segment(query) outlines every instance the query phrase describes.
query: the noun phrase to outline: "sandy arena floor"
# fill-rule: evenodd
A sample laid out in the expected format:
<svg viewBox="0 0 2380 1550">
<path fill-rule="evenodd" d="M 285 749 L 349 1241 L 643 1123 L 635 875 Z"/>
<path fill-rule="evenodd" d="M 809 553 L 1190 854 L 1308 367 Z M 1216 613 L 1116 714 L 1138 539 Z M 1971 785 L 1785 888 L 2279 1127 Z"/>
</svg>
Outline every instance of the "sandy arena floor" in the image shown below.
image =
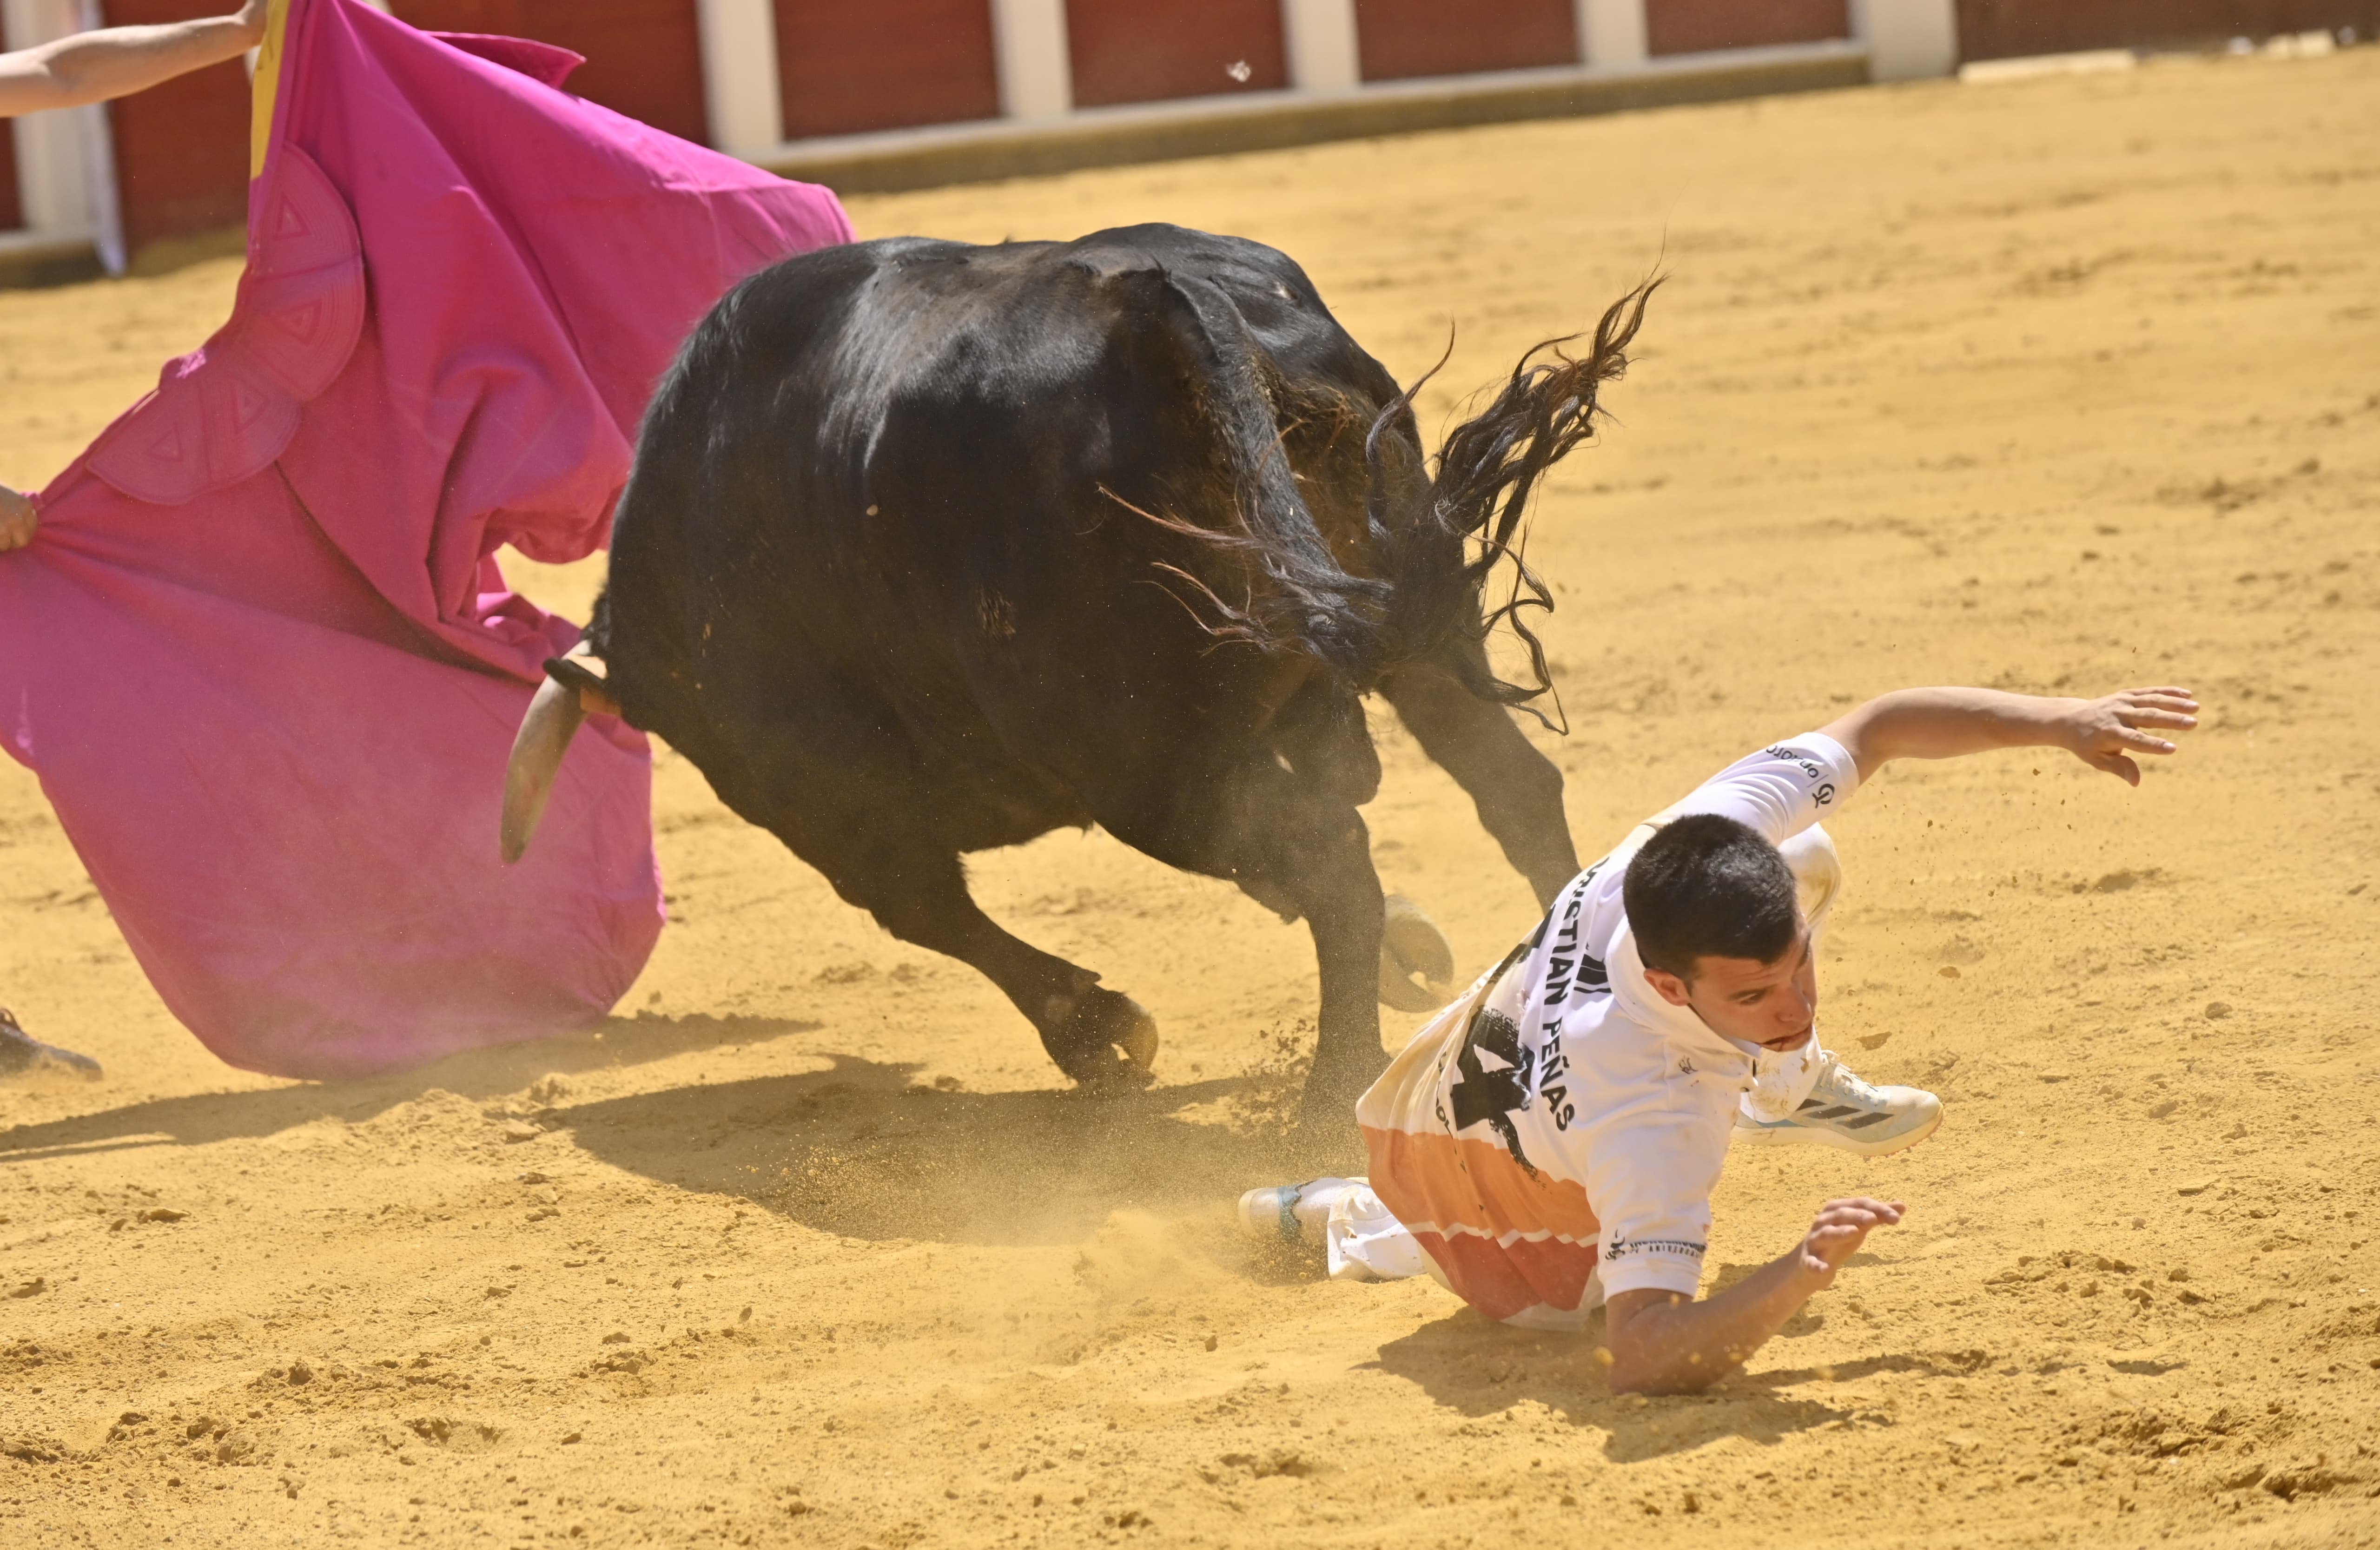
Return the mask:
<svg viewBox="0 0 2380 1550">
<path fill-rule="evenodd" d="M 1313 983 L 1306 938 L 1220 883 L 1174 875 L 1099 836 L 1062 835 L 978 866 L 990 909 L 1140 997 L 1165 1023 L 1162 1086 L 1106 1108 L 1062 1094 L 1024 1022 L 968 970 L 893 943 L 664 755 L 655 805 L 676 925 L 607 1028 L 353 1086 L 296 1086 L 224 1070 L 178 1030 L 145 986 L 30 776 L 0 765 L 0 995 L 38 1031 L 104 1060 L 103 1085 L 0 1092 L 0 1541 L 9 1546 L 523 1543 L 819 1544 L 2370 1544 L 2380 1542 L 2380 48 L 2319 60 L 2165 63 L 2123 76 L 1882 90 L 1439 135 L 857 201 L 862 229 L 998 239 L 1160 217 L 1264 238 L 1302 260 L 1360 341 L 1409 378 L 1460 323 L 1460 349 L 1424 421 L 1659 263 L 1670 273 L 1606 444 L 1575 459 L 1543 503 L 1534 553 L 1563 601 L 1548 630 L 1573 731 L 1549 740 L 1589 854 L 1733 755 L 1889 686 L 1942 680 L 2074 691 L 2180 681 L 2208 698 L 2210 723 L 2137 792 L 2057 757 L 1895 769 L 1837 822 L 1852 884 L 1826 963 L 1828 1033 L 1868 1075 L 1941 1090 L 1951 1122 L 1902 1157 L 1739 1154 L 1720 1191 L 1715 1264 L 1742 1267 L 1783 1251 L 1830 1192 L 1892 1193 L 1913 1210 L 1739 1377 L 1700 1399 L 1615 1400 L 1581 1342 L 1489 1326 L 1431 1285 L 1340 1286 L 1244 1247 L 1227 1216 L 1235 1193 L 1296 1168 L 1264 1120 Z M 225 311 L 234 271 L 221 262 L 155 280 L 0 297 L 0 478 L 43 479 Z M 1382 725 L 1390 779 L 1371 813 L 1383 876 L 1438 914 L 1470 973 L 1529 926 L 1532 907 L 1448 781 Z M 540 596 L 583 607 L 594 567 L 528 575 Z"/>
</svg>

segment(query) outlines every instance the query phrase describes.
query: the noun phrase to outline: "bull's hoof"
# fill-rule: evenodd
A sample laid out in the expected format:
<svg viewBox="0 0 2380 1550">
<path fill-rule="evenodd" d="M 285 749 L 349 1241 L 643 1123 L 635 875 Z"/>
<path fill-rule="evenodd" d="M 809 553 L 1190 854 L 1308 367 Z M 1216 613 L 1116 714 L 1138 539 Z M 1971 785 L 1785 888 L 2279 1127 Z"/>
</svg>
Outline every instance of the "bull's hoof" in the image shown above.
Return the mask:
<svg viewBox="0 0 2380 1550">
<path fill-rule="evenodd" d="M 1413 1014 L 1435 1011 L 1451 998 L 1454 963 L 1450 944 L 1430 919 L 1408 899 L 1393 895 L 1387 897 L 1380 955 L 1378 1000 L 1393 1010 Z M 1415 975 L 1426 984 L 1415 984 Z"/>
<path fill-rule="evenodd" d="M 1147 1086 L 1154 1079 L 1152 1067 L 1160 1043 L 1155 1020 L 1147 1011 L 1121 992 L 1095 987 L 1085 992 L 1071 1015 L 1054 1031 L 1044 1035 L 1045 1047 L 1063 1073 L 1087 1089 L 1109 1091 Z"/>
</svg>

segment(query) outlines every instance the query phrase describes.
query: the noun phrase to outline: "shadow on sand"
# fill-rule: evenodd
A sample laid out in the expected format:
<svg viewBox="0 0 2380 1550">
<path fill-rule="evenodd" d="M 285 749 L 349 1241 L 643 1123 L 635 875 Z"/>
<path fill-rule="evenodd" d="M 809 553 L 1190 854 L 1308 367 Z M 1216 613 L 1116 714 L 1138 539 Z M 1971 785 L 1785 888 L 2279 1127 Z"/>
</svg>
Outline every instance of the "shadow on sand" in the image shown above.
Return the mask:
<svg viewBox="0 0 2380 1550">
<path fill-rule="evenodd" d="M 1215 1123 L 1215 1100 L 1245 1096 L 1260 1081 L 1241 1076 L 1108 1096 L 1057 1089 L 985 1093 L 917 1084 L 920 1065 L 830 1054 L 827 1069 L 528 1108 L 515 1101 L 504 1111 L 568 1135 L 583 1154 L 660 1183 L 745 1201 L 839 1238 L 999 1246 L 1082 1243 L 1120 1210 L 1204 1220 L 1239 1244 L 1226 1213 L 1245 1187 L 1361 1169 L 1361 1144 L 1352 1124 L 1321 1135 L 1266 1122 Z M 1981 1353 L 1884 1356 L 1840 1365 L 1737 1374 L 1704 1396 L 1643 1400 L 1611 1394 L 1599 1362 L 1600 1321 L 1573 1336 L 1518 1331 L 1463 1309 L 1380 1347 L 1375 1366 L 1421 1387 L 1438 1404 L 1477 1420 L 1534 1399 L 1574 1425 L 1603 1429 L 1607 1457 L 1623 1463 L 1689 1451 L 1730 1435 L 1766 1444 L 1819 1426 L 1885 1426 L 1889 1417 L 1791 1391 L 1888 1372 L 1967 1373 Z M 601 1031 L 464 1054 L 386 1078 L 161 1099 L 0 1132 L 0 1167 L 61 1155 L 268 1136 L 325 1117 L 361 1121 L 437 1089 L 479 1101 L 518 1095 L 538 1080 L 813 1032 L 819 1024 L 747 1018 L 613 1019 Z M 1270 1283 L 1320 1276 L 1318 1253 L 1287 1249 L 1231 1253 L 1236 1272 Z"/>
<path fill-rule="evenodd" d="M 817 1229 L 860 1240 L 901 1239 L 983 1245 L 1082 1241 L 1117 1209 L 1177 1217 L 1220 1210 L 1249 1186 L 1311 1175 L 1328 1162 L 1359 1169 L 1360 1143 L 1351 1122 L 1343 1137 L 1316 1138 L 1276 1128 L 1205 1122 L 1185 1111 L 1242 1091 L 1248 1084 L 1237 1077 L 1103 1096 L 1060 1089 L 982 1094 L 913 1084 L 917 1067 L 836 1056 L 827 1071 L 634 1096 L 556 1109 L 543 1122 L 569 1128 L 579 1149 L 617 1167 L 686 1189 L 739 1196 Z"/>
<path fill-rule="evenodd" d="M 1973 1361 L 1966 1355 L 1893 1354 L 1838 1364 L 1735 1374 L 1703 1395 L 1644 1399 L 1612 1394 L 1596 1350 L 1604 1341 L 1599 1316 L 1579 1334 L 1548 1334 L 1510 1328 L 1465 1308 L 1381 1346 L 1377 1366 L 1418 1386 L 1440 1405 L 1474 1419 L 1497 1414 L 1532 1399 L 1574 1426 L 1592 1426 L 1607 1433 L 1603 1452 L 1612 1462 L 1626 1463 L 1692 1451 L 1730 1436 L 1771 1445 L 1797 1433 L 1830 1425 L 1845 1431 L 1891 1426 L 1891 1417 L 1858 1406 L 1790 1392 L 1798 1388 L 1852 1382 L 1876 1374 L 1914 1372 L 1943 1376 L 1973 1372 Z"/>
<path fill-rule="evenodd" d="M 535 1081 L 816 1031 L 820 1024 L 748 1017 L 613 1018 L 599 1031 L 475 1051 L 382 1078 L 164 1098 L 0 1131 L 0 1166 L 122 1148 L 187 1145 L 267 1136 L 329 1117 L 358 1123 L 438 1089 L 476 1101 L 514 1097 L 504 1111 L 548 1130 L 567 1131 L 583 1152 L 630 1172 L 689 1190 L 740 1198 L 838 1237 L 986 1244 L 1080 1241 L 1120 1208 L 1170 1215 L 1220 1212 L 1245 1188 L 1328 1170 L 1360 1171 L 1361 1144 L 1351 1120 L 1343 1133 L 1318 1137 L 1275 1125 L 1210 1123 L 1185 1111 L 1248 1090 L 1250 1079 L 1236 1078 L 1104 1096 L 1058 1089 L 979 1094 L 916 1084 L 919 1066 L 830 1054 L 828 1070 L 671 1088 L 572 1105 L 565 1095 L 540 1107 L 516 1100 Z"/>
<path fill-rule="evenodd" d="M 638 1064 L 711 1048 L 756 1043 L 822 1026 L 814 1023 L 759 1018 L 691 1016 L 681 1018 L 611 1018 L 598 1029 L 463 1053 L 402 1072 L 344 1082 L 296 1083 L 267 1089 L 163 1098 L 0 1131 L 0 1166 L 51 1154 L 264 1137 L 330 1116 L 358 1122 L 439 1088 L 479 1101 L 517 1092 L 543 1076 Z"/>
</svg>

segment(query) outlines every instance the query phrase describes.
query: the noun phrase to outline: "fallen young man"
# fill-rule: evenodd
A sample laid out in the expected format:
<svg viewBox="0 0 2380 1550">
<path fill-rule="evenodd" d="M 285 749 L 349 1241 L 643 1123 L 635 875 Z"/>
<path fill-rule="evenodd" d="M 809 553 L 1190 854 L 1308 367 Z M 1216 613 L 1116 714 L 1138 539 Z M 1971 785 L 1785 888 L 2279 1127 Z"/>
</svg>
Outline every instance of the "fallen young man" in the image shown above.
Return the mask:
<svg viewBox="0 0 2380 1550">
<path fill-rule="evenodd" d="M 2136 755 L 2176 750 L 2158 732 L 2192 728 L 2198 705 L 2186 689 L 2138 689 L 2088 701 L 1963 688 L 1908 689 L 1876 698 L 1819 731 L 1748 755 L 1647 822 L 1562 890 L 1535 934 L 1418 1033 L 1356 1107 L 1369 1155 L 1369 1177 L 1248 1192 L 1240 1210 L 1253 1230 L 1321 1236 L 1334 1278 L 1388 1280 L 1428 1273 L 1489 1317 L 1536 1329 L 1577 1329 L 1601 1305 L 1614 1389 L 1659 1394 L 1701 1389 L 1741 1365 L 1856 1253 L 1871 1229 L 1900 1221 L 1902 1205 L 1861 1196 L 1826 1202 L 1798 1244 L 1732 1288 L 1697 1302 L 1714 1188 L 1730 1141 L 1817 1143 L 1876 1156 L 1917 1144 L 1939 1124 L 1942 1108 L 1933 1094 L 1862 1083 L 1817 1042 L 1815 944 L 1841 880 L 1839 859 L 1819 821 L 1894 757 L 1946 758 L 2001 748 L 2055 746 L 2137 786 Z"/>
</svg>

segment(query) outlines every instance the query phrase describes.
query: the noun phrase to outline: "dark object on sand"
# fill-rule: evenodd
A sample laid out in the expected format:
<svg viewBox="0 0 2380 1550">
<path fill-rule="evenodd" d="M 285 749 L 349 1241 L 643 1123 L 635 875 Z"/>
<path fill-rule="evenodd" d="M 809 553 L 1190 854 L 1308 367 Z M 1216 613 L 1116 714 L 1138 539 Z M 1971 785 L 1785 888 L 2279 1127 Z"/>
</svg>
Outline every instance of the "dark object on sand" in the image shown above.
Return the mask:
<svg viewBox="0 0 2380 1550">
<path fill-rule="evenodd" d="M 72 1073 L 91 1081 L 100 1079 L 103 1073 L 100 1064 L 89 1057 L 42 1043 L 29 1035 L 10 1011 L 0 1007 L 0 1081 L 33 1074 L 51 1073 Z"/>
</svg>

